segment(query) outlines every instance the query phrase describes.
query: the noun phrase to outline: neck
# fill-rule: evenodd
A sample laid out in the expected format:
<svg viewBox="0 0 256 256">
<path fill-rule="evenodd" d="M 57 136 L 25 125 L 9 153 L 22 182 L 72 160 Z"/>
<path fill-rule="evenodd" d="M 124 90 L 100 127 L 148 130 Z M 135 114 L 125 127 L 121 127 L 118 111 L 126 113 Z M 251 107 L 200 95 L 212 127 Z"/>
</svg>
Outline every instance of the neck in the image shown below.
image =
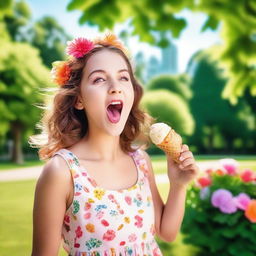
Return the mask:
<svg viewBox="0 0 256 256">
<path fill-rule="evenodd" d="M 82 140 L 82 142 L 88 150 L 87 150 L 92 158 L 99 160 L 97 161 L 112 162 L 118 159 L 123 153 L 120 146 L 120 136 L 111 136 L 104 134 L 97 133 L 92 133 L 88 132 L 87 136 L 85 136 Z"/>
</svg>

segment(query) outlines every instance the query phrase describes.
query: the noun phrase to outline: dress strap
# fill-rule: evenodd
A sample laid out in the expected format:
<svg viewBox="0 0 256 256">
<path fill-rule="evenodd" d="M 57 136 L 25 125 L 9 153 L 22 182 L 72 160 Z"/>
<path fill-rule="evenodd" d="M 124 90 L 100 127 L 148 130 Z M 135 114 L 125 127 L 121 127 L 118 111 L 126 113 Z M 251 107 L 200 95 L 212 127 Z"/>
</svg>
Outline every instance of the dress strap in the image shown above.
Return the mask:
<svg viewBox="0 0 256 256">
<path fill-rule="evenodd" d="M 77 179 L 77 178 L 81 177 L 80 165 L 78 160 L 76 156 L 70 151 L 66 149 L 63 148 L 55 152 L 53 156 L 56 155 L 60 155 L 66 162 L 72 175 L 72 177 Z"/>
<path fill-rule="evenodd" d="M 132 154 L 134 159 L 136 163 L 136 164 L 143 173 L 146 178 L 147 178 L 149 173 L 148 164 L 145 158 L 143 151 L 140 148 L 135 151 L 135 152 L 129 154 Z"/>
</svg>

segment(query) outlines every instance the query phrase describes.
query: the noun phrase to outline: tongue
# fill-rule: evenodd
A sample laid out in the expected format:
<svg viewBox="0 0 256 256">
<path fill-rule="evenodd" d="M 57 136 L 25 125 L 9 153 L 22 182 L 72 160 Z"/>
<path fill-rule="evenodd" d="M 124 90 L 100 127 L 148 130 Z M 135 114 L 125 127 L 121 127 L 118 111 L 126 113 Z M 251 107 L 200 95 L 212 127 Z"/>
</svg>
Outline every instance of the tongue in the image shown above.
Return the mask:
<svg viewBox="0 0 256 256">
<path fill-rule="evenodd" d="M 107 113 L 108 119 L 111 121 L 109 122 L 115 123 L 119 122 L 120 118 L 120 112 L 115 108 L 111 106 L 110 105 L 107 109 Z"/>
</svg>

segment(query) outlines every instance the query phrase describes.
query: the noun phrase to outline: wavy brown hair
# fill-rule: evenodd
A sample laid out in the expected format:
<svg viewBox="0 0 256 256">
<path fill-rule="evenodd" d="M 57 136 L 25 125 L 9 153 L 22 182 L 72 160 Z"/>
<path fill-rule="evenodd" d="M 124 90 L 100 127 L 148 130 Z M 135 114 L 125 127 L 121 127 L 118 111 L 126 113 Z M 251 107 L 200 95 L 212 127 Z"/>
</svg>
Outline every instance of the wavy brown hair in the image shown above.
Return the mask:
<svg viewBox="0 0 256 256">
<path fill-rule="evenodd" d="M 123 131 L 120 136 L 120 143 L 121 149 L 125 152 L 134 152 L 136 149 L 132 147 L 132 143 L 137 143 L 139 147 L 148 148 L 150 144 L 150 140 L 148 134 L 148 127 L 156 120 L 138 107 L 143 94 L 143 88 L 136 79 L 133 72 L 132 66 L 128 58 L 123 52 L 123 51 L 113 46 L 105 45 L 100 45 L 99 47 L 95 47 L 82 58 L 68 60 L 68 64 L 71 70 L 71 76 L 68 82 L 64 85 L 57 89 L 51 100 L 45 109 L 41 120 L 37 125 L 41 130 L 41 134 L 32 135 L 29 139 L 29 143 L 31 147 L 39 148 L 39 159 L 44 160 L 49 159 L 54 153 L 60 149 L 69 147 L 76 143 L 86 135 L 88 128 L 88 120 L 84 110 L 79 110 L 74 107 L 80 92 L 80 87 L 84 69 L 89 58 L 95 53 L 107 49 L 116 53 L 123 57 L 127 65 L 134 91 L 134 102 Z M 48 106 L 50 102 L 51 107 Z"/>
</svg>

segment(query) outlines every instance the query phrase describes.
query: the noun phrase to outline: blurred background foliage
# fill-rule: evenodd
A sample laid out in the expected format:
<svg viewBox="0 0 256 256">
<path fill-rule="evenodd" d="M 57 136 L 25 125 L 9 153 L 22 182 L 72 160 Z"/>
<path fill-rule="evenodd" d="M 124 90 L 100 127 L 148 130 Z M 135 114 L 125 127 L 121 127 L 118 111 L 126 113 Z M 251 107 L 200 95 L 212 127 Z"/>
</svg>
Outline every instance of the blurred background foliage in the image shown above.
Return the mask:
<svg viewBox="0 0 256 256">
<path fill-rule="evenodd" d="M 143 71 L 148 63 L 141 57 L 136 60 L 135 73 L 144 88 L 144 95 L 140 105 L 160 122 L 166 122 L 182 135 L 184 143 L 188 143 L 195 154 L 256 154 L 256 120 L 255 116 L 256 102 L 256 29 L 256 2 L 251 0 L 245 0 L 234 3 L 226 0 L 196 1 L 189 0 L 156 2 L 152 0 L 134 1 L 71 0 L 67 7 L 68 11 L 79 10 L 81 14 L 79 23 L 98 27 L 101 31 L 112 28 L 118 22 L 128 21 L 132 29 L 128 31 L 124 30 L 118 35 L 126 42 L 131 35 L 137 35 L 141 41 L 150 43 L 162 49 L 172 42 L 170 38 L 178 38 L 187 25 L 187 20 L 176 15 L 182 10 L 187 9 L 194 12 L 203 12 L 209 17 L 202 26 L 201 31 L 209 29 L 215 30 L 220 26 L 223 43 L 198 52 L 192 56 L 188 64 L 186 72 L 181 74 L 159 74 L 152 77 L 147 81 L 143 78 Z M 65 43 L 72 38 L 54 17 L 46 16 L 32 21 L 32 12 L 26 1 L 9 0 L 0 2 L 0 123 L 0 153 L 1 159 L 9 159 L 17 163 L 23 163 L 23 153 L 35 155 L 35 150 L 29 148 L 27 141 L 29 135 L 40 132 L 34 128 L 41 116 L 41 110 L 33 105 L 43 103 L 45 98 L 40 89 L 52 86 L 49 73 L 52 61 L 65 59 Z M 153 145 L 147 150 L 153 154 L 162 152 Z"/>
</svg>

